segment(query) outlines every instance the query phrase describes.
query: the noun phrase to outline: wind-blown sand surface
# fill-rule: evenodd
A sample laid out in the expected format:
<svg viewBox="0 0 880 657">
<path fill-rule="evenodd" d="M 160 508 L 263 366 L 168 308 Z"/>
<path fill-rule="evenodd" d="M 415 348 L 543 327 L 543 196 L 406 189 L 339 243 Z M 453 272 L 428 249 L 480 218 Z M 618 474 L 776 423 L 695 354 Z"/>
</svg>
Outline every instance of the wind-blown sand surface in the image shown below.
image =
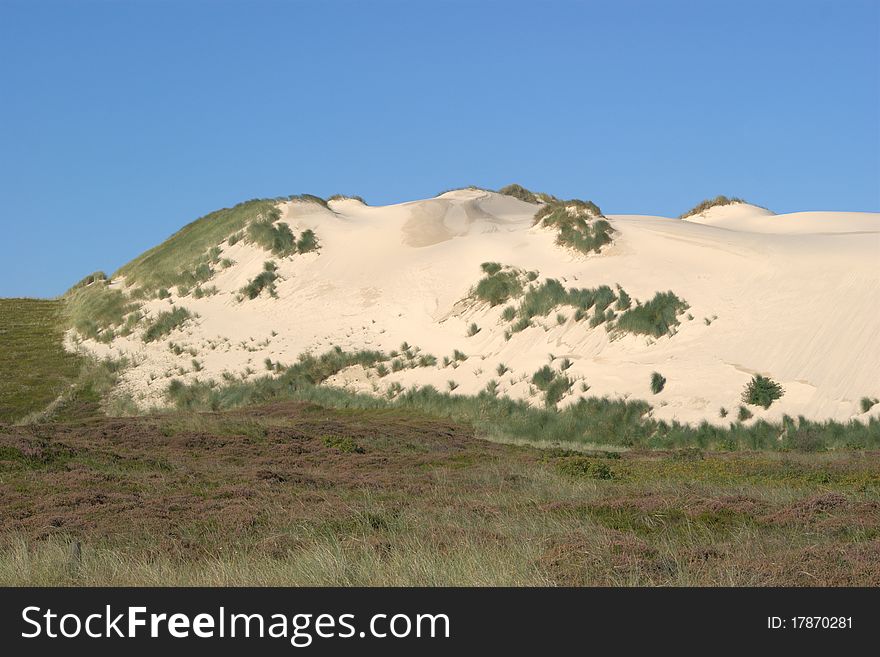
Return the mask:
<svg viewBox="0 0 880 657">
<path fill-rule="evenodd" d="M 301 352 L 320 353 L 331 348 L 395 350 L 403 341 L 439 358 L 437 366 L 408 369 L 381 377 L 358 366 L 341 372 L 327 383 L 378 394 L 396 382 L 404 387 L 430 384 L 444 391 L 450 379 L 458 384 L 457 393 L 477 393 L 492 379 L 498 380 L 500 393 L 541 403 L 540 394 L 530 394 L 530 376 L 552 356 L 574 362 L 566 374 L 579 380 L 559 406 L 575 401 L 580 395 L 642 398 L 652 402 L 657 419 L 727 423 L 718 416 L 722 406 L 734 413 L 744 386 L 755 372 L 767 375 L 784 385 L 786 395 L 767 410 L 752 408 L 757 418 L 778 419 L 784 414 L 819 419 L 867 418 L 858 405 L 862 396 L 880 397 L 880 214 L 808 212 L 781 215 L 747 204 L 720 206 L 684 220 L 656 216 L 612 215 L 607 218 L 616 232 L 613 244 L 590 257 L 557 245 L 555 231 L 532 224 L 538 206 L 482 190 L 457 190 L 432 199 L 384 207 L 369 207 L 356 200 L 332 201 L 329 208 L 302 201 L 282 202 L 283 218 L 296 233 L 311 227 L 317 234 L 321 251 L 280 260 L 244 241 L 221 247 L 235 265 L 214 275 L 218 295 L 147 301 L 144 309 L 154 313 L 180 304 L 199 317 L 160 341 L 145 344 L 137 333 L 106 345 L 87 340 L 84 346 L 100 355 L 128 355 L 136 365 L 124 374 L 122 385 L 142 406 L 161 405 L 170 378 L 220 380 L 224 372 L 255 377 L 267 374 L 264 359 L 292 364 Z M 572 308 L 559 308 L 567 319 L 559 326 L 555 312 L 505 341 L 501 309 L 469 297 L 487 260 L 539 272 L 540 279 L 557 278 L 567 287 L 622 286 L 631 296 L 646 302 L 658 291 L 671 290 L 690 305 L 674 336 L 609 335 L 604 326 L 574 321 Z M 264 295 L 254 300 L 236 301 L 237 292 L 272 258 L 278 263 L 277 299 Z M 179 375 L 178 367 L 190 369 L 191 354 L 173 355 L 169 342 L 194 350 L 203 370 Z M 648 381 L 655 370 L 668 379 L 662 393 L 652 396 Z M 454 369 L 441 364 L 456 348 L 470 357 Z M 465 336 L 472 321 L 482 329 L 474 337 Z M 498 363 L 504 363 L 510 371 L 498 377 Z"/>
</svg>

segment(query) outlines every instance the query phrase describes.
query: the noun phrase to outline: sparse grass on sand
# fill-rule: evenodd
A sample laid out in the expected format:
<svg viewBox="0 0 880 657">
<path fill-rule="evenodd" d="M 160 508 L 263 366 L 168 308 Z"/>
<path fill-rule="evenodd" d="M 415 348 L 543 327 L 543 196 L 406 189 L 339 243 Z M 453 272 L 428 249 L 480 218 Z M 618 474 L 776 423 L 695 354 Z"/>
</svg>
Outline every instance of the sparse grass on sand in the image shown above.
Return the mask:
<svg viewBox="0 0 880 657">
<path fill-rule="evenodd" d="M 747 203 L 743 199 L 735 197 L 727 197 L 722 194 L 711 199 L 704 200 L 688 211 L 682 214 L 679 218 L 683 219 L 687 217 L 695 215 L 705 211 L 713 207 L 728 205 L 739 203 Z"/>
</svg>

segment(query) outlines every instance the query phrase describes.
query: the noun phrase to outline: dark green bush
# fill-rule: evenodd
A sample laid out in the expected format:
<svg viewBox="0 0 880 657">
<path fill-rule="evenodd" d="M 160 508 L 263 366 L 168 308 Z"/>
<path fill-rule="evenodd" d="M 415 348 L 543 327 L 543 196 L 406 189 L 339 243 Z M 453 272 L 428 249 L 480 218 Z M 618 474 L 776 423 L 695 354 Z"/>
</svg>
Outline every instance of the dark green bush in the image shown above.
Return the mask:
<svg viewBox="0 0 880 657">
<path fill-rule="evenodd" d="M 664 389 L 666 380 L 667 379 L 657 372 L 653 372 L 651 376 L 650 386 L 652 393 L 656 395 Z"/>
<path fill-rule="evenodd" d="M 785 392 L 782 386 L 769 378 L 761 375 L 754 375 L 750 382 L 747 384 L 741 398 L 744 403 L 756 406 L 760 406 L 766 409 L 777 399 L 781 398 Z"/>
</svg>

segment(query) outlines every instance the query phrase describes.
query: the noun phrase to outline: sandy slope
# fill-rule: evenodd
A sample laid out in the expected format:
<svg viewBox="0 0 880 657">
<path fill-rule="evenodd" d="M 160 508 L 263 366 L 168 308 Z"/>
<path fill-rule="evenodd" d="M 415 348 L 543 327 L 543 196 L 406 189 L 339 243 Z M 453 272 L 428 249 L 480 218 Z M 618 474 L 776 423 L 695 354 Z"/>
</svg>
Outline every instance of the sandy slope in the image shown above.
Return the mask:
<svg viewBox="0 0 880 657">
<path fill-rule="evenodd" d="M 161 342 L 145 344 L 135 335 L 108 346 L 87 342 L 96 353 L 127 353 L 139 364 L 125 374 L 124 385 L 143 405 L 159 404 L 170 378 L 220 379 L 222 372 L 265 374 L 264 359 L 290 363 L 303 351 L 321 352 L 333 346 L 393 350 L 405 341 L 441 359 L 459 348 L 470 357 L 456 369 L 441 366 L 406 370 L 383 377 L 352 367 L 330 382 L 377 393 L 392 385 L 432 384 L 442 390 L 453 379 L 461 393 L 476 393 L 491 379 L 499 379 L 501 393 L 531 399 L 528 378 L 553 355 L 575 362 L 568 374 L 589 384 L 589 394 L 650 399 L 656 418 L 720 422 L 719 407 L 736 411 L 741 391 L 754 372 L 769 375 L 785 386 L 785 397 L 755 417 L 777 418 L 784 414 L 843 420 L 860 415 L 859 398 L 880 395 L 880 215 L 863 213 L 799 213 L 779 216 L 747 204 L 718 207 L 686 220 L 628 215 L 608 217 L 617 232 L 614 243 L 599 255 L 584 256 L 557 246 L 553 231 L 531 226 L 536 206 L 509 197 L 477 190 L 460 190 L 429 200 L 373 208 L 350 199 L 331 203 L 332 212 L 316 204 L 295 201 L 282 205 L 284 219 L 296 232 L 313 227 L 321 243 L 321 252 L 294 256 L 279 263 L 278 297 L 236 302 L 236 292 L 272 258 L 265 251 L 242 242 L 222 249 L 236 264 L 210 281 L 222 291 L 213 297 L 149 301 L 148 308 L 156 311 L 178 303 L 199 314 L 199 320 Z M 657 291 L 671 290 L 690 304 L 691 321 L 684 317 L 676 335 L 658 340 L 631 335 L 611 339 L 605 329 L 572 320 L 572 308 L 561 309 L 568 319 L 558 326 L 555 313 L 505 342 L 501 310 L 466 299 L 486 260 L 517 266 L 577 287 L 621 284 L 633 297 L 647 301 Z M 173 355 L 168 341 L 193 349 L 204 371 L 179 374 L 178 367 L 191 370 L 192 354 Z M 649 377 L 656 369 L 669 380 L 660 395 L 650 395 Z M 582 394 L 579 380 L 562 405 Z M 471 321 L 482 329 L 475 337 L 465 337 Z M 498 378 L 495 369 L 502 361 L 511 371 Z"/>
</svg>

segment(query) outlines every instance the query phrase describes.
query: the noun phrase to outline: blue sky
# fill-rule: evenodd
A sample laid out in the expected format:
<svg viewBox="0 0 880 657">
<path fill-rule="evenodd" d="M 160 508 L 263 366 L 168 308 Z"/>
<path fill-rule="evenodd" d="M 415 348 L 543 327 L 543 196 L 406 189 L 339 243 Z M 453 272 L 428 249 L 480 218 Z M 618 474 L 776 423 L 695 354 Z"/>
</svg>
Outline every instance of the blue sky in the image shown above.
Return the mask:
<svg viewBox="0 0 880 657">
<path fill-rule="evenodd" d="M 498 187 L 513 181 L 560 196 L 593 199 L 607 213 L 677 214 L 715 194 L 738 195 L 779 212 L 806 210 L 880 211 L 880 1 L 731 1 L 463 2 L 365 2 L 97 1 L 64 2 L 0 0 L 0 296 L 53 296 L 94 269 L 113 270 L 201 214 L 251 198 L 307 192 L 360 194 L 373 205 L 426 197 L 456 185 Z"/>
</svg>

